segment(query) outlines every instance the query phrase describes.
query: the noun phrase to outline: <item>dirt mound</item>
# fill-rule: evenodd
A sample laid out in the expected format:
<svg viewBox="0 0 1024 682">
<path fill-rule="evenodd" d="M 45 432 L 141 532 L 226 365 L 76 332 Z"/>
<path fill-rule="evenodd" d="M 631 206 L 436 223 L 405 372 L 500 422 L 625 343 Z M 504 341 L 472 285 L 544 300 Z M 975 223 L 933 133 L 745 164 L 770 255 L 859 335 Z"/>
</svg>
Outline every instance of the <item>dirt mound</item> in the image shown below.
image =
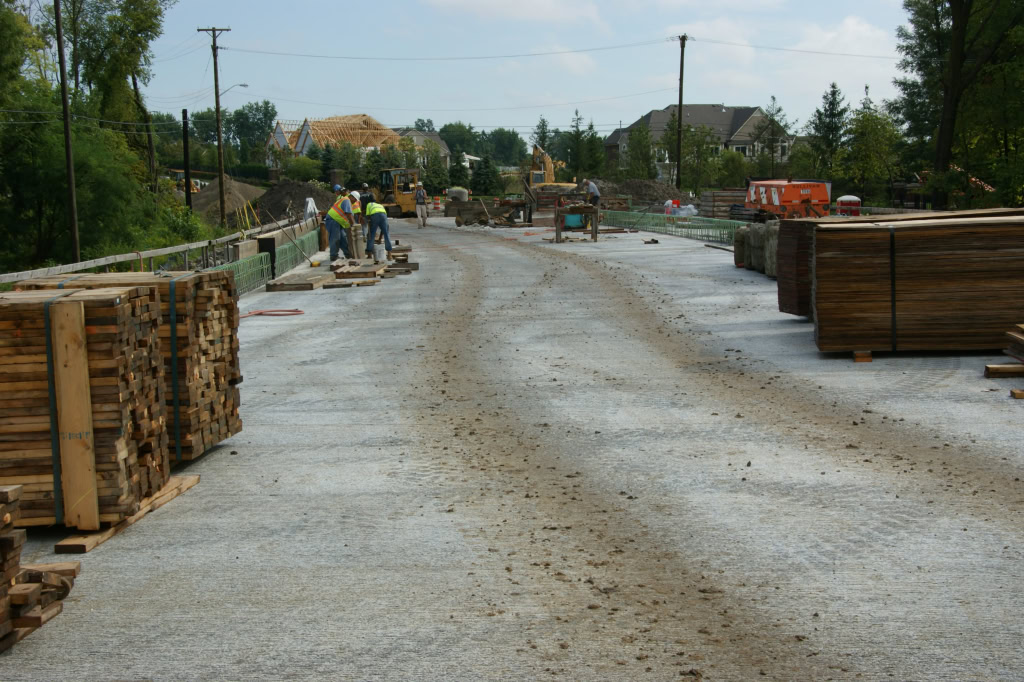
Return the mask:
<svg viewBox="0 0 1024 682">
<path fill-rule="evenodd" d="M 225 191 L 225 209 L 230 223 L 235 210 L 244 206 L 245 202 L 257 199 L 265 192 L 264 188 L 240 182 L 226 176 Z M 193 211 L 198 214 L 214 225 L 219 222 L 219 182 L 215 179 L 193 197 Z"/>
<path fill-rule="evenodd" d="M 671 199 L 688 200 L 687 196 L 671 185 L 654 180 L 646 180 L 630 179 L 618 183 L 596 178 L 595 182 L 603 195 L 613 196 L 618 195 L 627 195 L 633 198 L 634 204 L 643 203 L 663 202 Z"/>
<path fill-rule="evenodd" d="M 319 211 L 325 211 L 333 204 L 335 197 L 333 193 L 309 183 L 290 180 L 284 180 L 270 188 L 254 205 L 262 222 L 284 219 L 290 212 L 300 216 L 305 206 L 305 200 L 309 197 L 313 198 Z"/>
</svg>

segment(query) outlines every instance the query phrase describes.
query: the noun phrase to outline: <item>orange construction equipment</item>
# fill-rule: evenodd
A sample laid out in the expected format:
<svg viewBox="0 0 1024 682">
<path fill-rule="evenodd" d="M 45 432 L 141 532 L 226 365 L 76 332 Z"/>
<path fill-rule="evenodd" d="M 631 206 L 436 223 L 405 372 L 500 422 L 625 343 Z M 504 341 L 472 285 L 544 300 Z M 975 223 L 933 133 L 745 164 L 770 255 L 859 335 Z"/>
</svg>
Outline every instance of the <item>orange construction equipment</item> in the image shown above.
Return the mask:
<svg viewBox="0 0 1024 682">
<path fill-rule="evenodd" d="M 746 208 L 783 218 L 827 217 L 830 212 L 830 204 L 829 187 L 825 182 L 784 180 L 751 181 L 747 191 Z"/>
</svg>

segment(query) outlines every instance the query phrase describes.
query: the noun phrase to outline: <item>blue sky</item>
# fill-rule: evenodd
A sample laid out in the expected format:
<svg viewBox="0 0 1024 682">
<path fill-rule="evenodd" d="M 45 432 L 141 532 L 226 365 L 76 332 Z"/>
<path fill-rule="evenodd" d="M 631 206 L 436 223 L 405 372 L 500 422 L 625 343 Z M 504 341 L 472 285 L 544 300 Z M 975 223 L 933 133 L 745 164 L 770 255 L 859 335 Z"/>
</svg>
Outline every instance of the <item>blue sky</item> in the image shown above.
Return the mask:
<svg viewBox="0 0 1024 682">
<path fill-rule="evenodd" d="M 764 106 L 774 94 L 792 121 L 806 122 L 833 79 L 853 103 L 859 102 L 867 84 L 875 101 L 894 96 L 896 29 L 906 18 L 900 0 L 862 0 L 858 3 L 785 0 L 631 0 L 622 3 L 599 0 L 403 0 L 381 3 L 246 0 L 180 0 L 166 15 L 164 35 L 154 45 L 154 77 L 144 91 L 152 109 L 180 114 L 181 107 L 197 110 L 213 106 L 213 77 L 208 34 L 195 32 L 197 27 L 231 27 L 219 40 L 221 89 L 245 82 L 224 95 L 221 105 L 231 109 L 252 100 L 273 100 L 282 119 L 365 113 L 390 126 L 409 125 L 417 118 L 431 118 L 437 127 L 458 119 L 479 128 L 514 127 L 526 137 L 542 113 L 553 127 L 568 128 L 575 107 L 604 134 L 651 110 L 675 103 L 679 60 L 679 43 L 660 39 L 685 32 L 693 37 L 686 49 L 684 102 Z M 269 55 L 265 51 L 332 56 L 408 58 L 467 57 L 460 61 L 374 61 Z M 648 43 L 633 47 L 537 57 L 501 56 L 635 44 Z M 788 52 L 764 48 L 777 47 L 808 51 Z"/>
</svg>

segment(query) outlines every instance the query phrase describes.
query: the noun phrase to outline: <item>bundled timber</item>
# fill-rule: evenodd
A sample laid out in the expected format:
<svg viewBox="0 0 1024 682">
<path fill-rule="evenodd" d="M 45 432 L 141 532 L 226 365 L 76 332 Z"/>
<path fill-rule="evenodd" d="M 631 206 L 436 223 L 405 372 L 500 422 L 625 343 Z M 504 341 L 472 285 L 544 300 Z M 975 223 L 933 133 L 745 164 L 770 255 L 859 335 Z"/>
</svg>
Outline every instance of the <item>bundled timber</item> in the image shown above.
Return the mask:
<svg viewBox="0 0 1024 682">
<path fill-rule="evenodd" d="M 57 565 L 22 566 L 20 562 L 26 531 L 13 528 L 18 518 L 22 486 L 0 486 L 0 513 L 4 522 L 0 526 L 0 561 L 3 567 L 3 580 L 0 584 L 0 652 L 5 651 L 62 611 L 64 598 L 69 594 L 79 567 L 76 561 Z"/>
<path fill-rule="evenodd" d="M 764 254 L 766 227 L 764 223 L 751 223 L 749 227 L 746 258 L 744 264 L 746 268 L 762 273 L 765 271 L 764 260 Z"/>
<path fill-rule="evenodd" d="M 873 224 L 885 225 L 924 220 L 938 220 L 968 218 L 999 217 L 1009 218 L 1024 215 L 1024 209 L 980 209 L 955 212 L 912 213 L 878 216 L 878 220 L 871 218 L 853 218 L 834 216 L 823 218 L 782 220 L 780 227 L 777 268 L 779 310 L 785 313 L 808 317 L 812 317 L 811 300 L 811 264 L 814 257 L 810 247 L 816 226 L 832 226 L 873 221 Z"/>
<path fill-rule="evenodd" d="M 1013 357 L 1024 364 L 1024 324 L 1016 324 L 1014 328 L 1007 332 L 1008 347 L 1005 351 L 1007 355 Z M 1024 371 L 1024 365 L 1020 368 Z"/>
<path fill-rule="evenodd" d="M 764 242 L 764 253 L 763 258 L 764 272 L 767 276 L 777 278 L 777 260 L 779 229 L 779 221 L 772 221 L 766 224 Z"/>
<path fill-rule="evenodd" d="M 883 350 L 981 350 L 1007 348 L 1007 330 L 1024 317 L 1024 301 L 1019 294 L 1024 288 L 1024 217 L 1004 214 L 985 217 L 953 217 L 895 221 L 884 224 L 862 222 L 818 223 L 813 231 L 812 299 L 817 347 L 822 351 Z"/>
<path fill-rule="evenodd" d="M 712 190 L 702 192 L 699 211 L 699 216 L 723 219 L 731 219 L 730 210 L 733 205 L 744 205 L 747 198 L 747 190 L 740 188 L 734 189 Z"/>
<path fill-rule="evenodd" d="M 777 249 L 777 273 L 779 310 L 785 313 L 807 317 L 811 316 L 811 278 L 810 274 L 811 246 L 814 224 L 809 221 L 783 220 L 780 224 Z"/>
<path fill-rule="evenodd" d="M 747 255 L 747 245 L 749 237 L 749 226 L 743 226 L 736 229 L 734 233 L 734 240 L 733 244 L 734 248 L 734 265 L 738 268 L 745 267 Z"/>
<path fill-rule="evenodd" d="M 168 442 L 165 420 L 164 370 L 159 332 L 161 299 L 152 287 L 120 287 L 92 289 L 0 293 L 0 484 L 22 484 L 19 526 L 62 524 L 88 530 L 98 529 L 101 522 L 116 522 L 136 512 L 141 499 L 161 488 L 169 475 Z"/>
<path fill-rule="evenodd" d="M 160 347 L 165 369 L 167 424 L 171 462 L 193 460 L 219 442 L 239 432 L 242 426 L 239 414 L 240 396 L 238 386 L 242 379 L 238 359 L 238 296 L 233 273 L 226 271 L 201 272 L 127 273 L 64 275 L 28 280 L 16 285 L 22 289 L 54 289 L 64 285 L 88 289 L 122 285 L 150 287 L 157 293 L 161 302 L 162 319 L 159 327 Z"/>
</svg>

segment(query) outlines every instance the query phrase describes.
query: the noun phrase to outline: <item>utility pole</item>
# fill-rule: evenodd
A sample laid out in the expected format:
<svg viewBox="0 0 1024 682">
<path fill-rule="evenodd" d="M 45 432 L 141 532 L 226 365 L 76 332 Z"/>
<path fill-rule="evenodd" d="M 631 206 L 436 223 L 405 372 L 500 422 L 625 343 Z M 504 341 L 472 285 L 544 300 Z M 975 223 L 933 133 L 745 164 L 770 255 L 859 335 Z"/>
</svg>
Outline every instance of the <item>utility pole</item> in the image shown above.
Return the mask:
<svg viewBox="0 0 1024 682">
<path fill-rule="evenodd" d="M 68 188 L 69 220 L 72 238 L 73 256 L 73 262 L 81 262 L 78 226 L 73 155 L 72 147 L 65 54 L 62 27 L 60 0 L 54 0 L 54 7 L 60 72 L 66 159 L 66 168 Z"/>
<path fill-rule="evenodd" d="M 188 110 L 183 108 L 182 111 L 182 127 L 183 145 L 184 167 L 185 197 L 185 205 L 191 212 L 192 208 L 192 188 L 190 164 L 189 135 Z"/>
<path fill-rule="evenodd" d="M 684 65 L 686 43 L 688 39 L 688 35 L 684 34 L 679 37 L 681 51 L 680 56 L 679 79 L 677 121 L 677 142 L 676 185 L 678 190 L 682 191 L 681 163 L 682 141 L 683 101 Z"/>
<path fill-rule="evenodd" d="M 218 64 L 218 55 L 217 38 L 220 33 L 229 32 L 231 28 L 220 28 L 212 27 L 197 29 L 197 32 L 207 32 L 211 34 L 212 40 L 212 54 L 214 70 L 216 118 L 218 159 L 220 215 L 220 224 L 222 228 L 226 226 L 225 182 L 221 116 Z"/>
</svg>

